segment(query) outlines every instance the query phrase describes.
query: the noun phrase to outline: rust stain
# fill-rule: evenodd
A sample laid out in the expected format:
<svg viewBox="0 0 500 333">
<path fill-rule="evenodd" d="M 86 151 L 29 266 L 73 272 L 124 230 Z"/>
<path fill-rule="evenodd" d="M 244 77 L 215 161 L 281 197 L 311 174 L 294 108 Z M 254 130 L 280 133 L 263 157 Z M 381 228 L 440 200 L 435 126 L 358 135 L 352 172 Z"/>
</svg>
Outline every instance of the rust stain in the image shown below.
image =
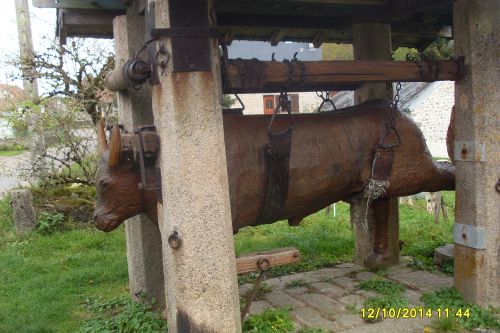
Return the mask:
<svg viewBox="0 0 500 333">
<path fill-rule="evenodd" d="M 461 151 L 461 158 L 465 160 L 466 159 L 467 159 L 468 154 L 468 150 L 466 146 L 466 144 L 463 144 Z"/>
<path fill-rule="evenodd" d="M 485 259 L 483 255 L 475 255 L 474 251 L 464 246 L 455 245 L 455 286 L 462 286 L 466 284 L 477 275 L 477 272 L 481 271 L 484 267 L 485 263 Z M 467 235 L 463 234 L 462 236 L 465 240 L 466 236 Z"/>
</svg>

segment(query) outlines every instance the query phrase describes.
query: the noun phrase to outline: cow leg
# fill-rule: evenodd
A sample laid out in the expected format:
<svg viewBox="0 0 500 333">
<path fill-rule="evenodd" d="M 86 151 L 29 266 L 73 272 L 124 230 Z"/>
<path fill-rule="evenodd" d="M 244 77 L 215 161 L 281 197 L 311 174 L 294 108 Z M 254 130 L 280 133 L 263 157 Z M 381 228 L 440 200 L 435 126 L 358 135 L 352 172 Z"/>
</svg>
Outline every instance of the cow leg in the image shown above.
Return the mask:
<svg viewBox="0 0 500 333">
<path fill-rule="evenodd" d="M 373 247 L 370 252 L 364 260 L 363 263 L 367 268 L 382 268 L 397 264 L 399 261 L 399 239 L 398 242 L 391 241 L 390 236 L 393 233 L 399 236 L 399 220 L 398 199 L 395 197 L 388 197 L 374 200 L 371 206 L 374 226 L 373 235 Z"/>
</svg>

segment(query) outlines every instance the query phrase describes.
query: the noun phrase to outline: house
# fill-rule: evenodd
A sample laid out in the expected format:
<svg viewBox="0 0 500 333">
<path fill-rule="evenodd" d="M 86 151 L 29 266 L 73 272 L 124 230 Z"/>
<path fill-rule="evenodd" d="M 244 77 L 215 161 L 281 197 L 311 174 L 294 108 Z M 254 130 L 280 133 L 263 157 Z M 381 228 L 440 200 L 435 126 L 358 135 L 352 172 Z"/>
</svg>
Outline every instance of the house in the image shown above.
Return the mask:
<svg viewBox="0 0 500 333">
<path fill-rule="evenodd" d="M 297 60 L 304 61 L 318 61 L 322 60 L 322 49 L 313 47 L 311 43 L 282 42 L 274 46 L 267 42 L 243 41 L 234 40 L 228 48 L 228 58 L 233 59 L 239 58 L 246 59 L 257 59 L 263 61 L 269 61 L 273 59 L 273 54 L 276 61 L 291 60 L 296 55 Z M 241 94 L 239 95 L 245 106 L 244 114 L 262 114 L 260 113 L 272 114 L 276 106 L 279 94 Z M 296 113 L 301 112 L 312 112 L 322 100 L 313 92 L 307 92 L 305 93 L 289 93 L 292 107 L 292 112 Z"/>
<path fill-rule="evenodd" d="M 25 91 L 16 86 L 5 84 L 0 84 L 0 140 L 12 137 L 14 133 L 10 127 L 6 118 L 10 109 L 17 103 L 23 101 L 26 97 Z"/>
</svg>

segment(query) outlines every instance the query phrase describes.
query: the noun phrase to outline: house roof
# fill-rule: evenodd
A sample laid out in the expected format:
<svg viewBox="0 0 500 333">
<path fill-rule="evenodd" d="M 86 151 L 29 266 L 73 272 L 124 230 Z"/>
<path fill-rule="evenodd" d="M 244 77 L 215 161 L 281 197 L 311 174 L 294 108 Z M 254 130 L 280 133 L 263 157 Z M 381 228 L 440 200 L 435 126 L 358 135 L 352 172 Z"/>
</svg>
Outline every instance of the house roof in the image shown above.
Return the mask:
<svg viewBox="0 0 500 333">
<path fill-rule="evenodd" d="M 0 84 L 0 111 L 5 111 L 13 104 L 24 100 L 27 96 L 23 89 L 16 86 L 5 84 Z"/>
</svg>

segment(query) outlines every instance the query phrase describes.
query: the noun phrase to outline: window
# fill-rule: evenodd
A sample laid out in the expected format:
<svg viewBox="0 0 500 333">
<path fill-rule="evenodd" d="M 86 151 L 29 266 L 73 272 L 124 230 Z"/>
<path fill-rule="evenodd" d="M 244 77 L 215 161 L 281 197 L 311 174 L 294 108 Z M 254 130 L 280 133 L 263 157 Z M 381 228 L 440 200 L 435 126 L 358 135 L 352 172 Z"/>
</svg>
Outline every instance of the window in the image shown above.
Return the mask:
<svg viewBox="0 0 500 333">
<path fill-rule="evenodd" d="M 275 106 L 274 103 L 274 95 L 264 95 L 263 98 L 264 114 L 272 114 L 274 111 Z"/>
</svg>

